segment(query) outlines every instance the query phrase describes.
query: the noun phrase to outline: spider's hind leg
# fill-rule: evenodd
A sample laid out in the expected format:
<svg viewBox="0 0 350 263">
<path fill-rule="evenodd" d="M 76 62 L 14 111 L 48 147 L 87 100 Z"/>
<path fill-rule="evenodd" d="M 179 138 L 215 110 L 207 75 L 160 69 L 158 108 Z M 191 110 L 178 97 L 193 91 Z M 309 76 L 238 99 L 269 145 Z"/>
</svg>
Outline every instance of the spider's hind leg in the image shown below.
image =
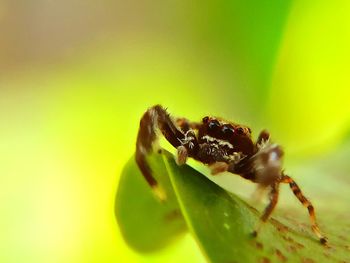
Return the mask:
<svg viewBox="0 0 350 263">
<path fill-rule="evenodd" d="M 327 242 L 327 238 L 321 234 L 321 233 L 316 220 L 315 211 L 313 206 L 309 200 L 304 196 L 299 187 L 293 179 L 287 175 L 283 175 L 281 181 L 281 182 L 286 183 L 288 183 L 290 187 L 294 194 L 302 204 L 306 207 L 307 207 L 310 218 L 312 230 L 319 239 L 322 244 L 326 244 Z"/>
</svg>

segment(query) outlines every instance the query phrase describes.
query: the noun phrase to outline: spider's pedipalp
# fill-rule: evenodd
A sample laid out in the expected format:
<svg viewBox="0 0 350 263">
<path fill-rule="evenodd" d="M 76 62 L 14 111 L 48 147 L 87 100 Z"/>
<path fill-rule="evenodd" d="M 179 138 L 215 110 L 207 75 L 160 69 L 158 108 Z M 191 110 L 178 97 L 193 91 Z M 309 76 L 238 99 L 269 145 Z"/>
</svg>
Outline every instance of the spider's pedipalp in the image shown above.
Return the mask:
<svg viewBox="0 0 350 263">
<path fill-rule="evenodd" d="M 188 155 L 188 152 L 185 146 L 181 145 L 182 146 L 177 147 L 177 156 L 176 161 L 177 165 L 182 165 L 186 163 Z"/>
</svg>

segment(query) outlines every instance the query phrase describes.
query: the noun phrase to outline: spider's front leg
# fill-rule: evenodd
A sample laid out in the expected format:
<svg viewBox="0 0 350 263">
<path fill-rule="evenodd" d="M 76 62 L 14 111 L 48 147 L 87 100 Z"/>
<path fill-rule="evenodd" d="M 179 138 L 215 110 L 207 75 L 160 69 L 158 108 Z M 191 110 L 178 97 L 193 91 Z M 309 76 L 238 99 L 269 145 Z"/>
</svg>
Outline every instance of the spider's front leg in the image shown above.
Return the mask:
<svg viewBox="0 0 350 263">
<path fill-rule="evenodd" d="M 185 118 L 176 118 L 176 124 L 180 127 L 183 132 L 187 132 L 189 130 L 198 130 L 200 128 L 201 124 L 202 123 L 196 122 L 192 122 Z"/>
<path fill-rule="evenodd" d="M 161 200 L 165 200 L 166 196 L 163 190 L 159 187 L 158 183 L 152 174 L 152 171 L 145 157 L 152 152 L 153 143 L 157 140 L 157 130 L 160 130 L 164 136 L 174 147 L 178 149 L 178 153 L 177 162 L 181 164 L 185 162 L 187 158 L 198 145 L 197 141 L 191 131 L 184 133 L 178 129 L 172 119 L 164 108 L 159 104 L 148 109 L 141 118 L 139 131 L 138 132 L 136 147 L 136 153 L 135 158 L 140 170 L 148 183 L 152 188 L 155 193 Z"/>
</svg>

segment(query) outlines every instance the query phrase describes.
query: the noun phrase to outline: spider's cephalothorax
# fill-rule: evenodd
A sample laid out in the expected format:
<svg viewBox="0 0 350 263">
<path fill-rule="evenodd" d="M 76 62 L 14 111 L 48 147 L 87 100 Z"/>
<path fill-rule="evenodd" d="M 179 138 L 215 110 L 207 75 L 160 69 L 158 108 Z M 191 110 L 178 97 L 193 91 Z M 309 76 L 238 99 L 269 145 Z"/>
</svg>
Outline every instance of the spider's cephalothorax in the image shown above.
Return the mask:
<svg viewBox="0 0 350 263">
<path fill-rule="evenodd" d="M 311 203 L 302 193 L 300 189 L 293 179 L 284 173 L 282 169 L 282 160 L 283 152 L 280 146 L 271 142 L 269 133 L 265 130 L 260 133 L 256 142 L 254 143 L 251 137 L 251 131 L 248 127 L 238 124 L 226 121 L 222 119 L 208 116 L 203 118 L 201 122 L 190 122 L 184 118 L 173 119 L 162 106 L 157 105 L 148 109 L 141 119 L 136 146 L 136 161 L 142 173 L 149 184 L 160 199 L 165 200 L 165 194 L 159 186 L 153 175 L 145 157 L 152 151 L 152 147 L 157 138 L 157 132 L 159 129 L 164 136 L 177 150 L 177 156 L 176 160 L 179 166 L 184 164 L 189 156 L 209 166 L 213 175 L 226 171 L 232 173 L 237 174 L 253 182 L 258 183 L 261 188 L 270 187 L 270 202 L 262 214 L 260 222 L 258 226 L 253 233 L 257 235 L 261 223 L 266 222 L 271 214 L 277 203 L 279 194 L 279 187 L 280 183 L 288 183 L 294 194 L 299 200 L 308 210 L 312 225 L 312 229 L 319 239 L 321 243 L 325 244 L 327 239 L 321 233 L 316 221 L 314 209 Z"/>
</svg>

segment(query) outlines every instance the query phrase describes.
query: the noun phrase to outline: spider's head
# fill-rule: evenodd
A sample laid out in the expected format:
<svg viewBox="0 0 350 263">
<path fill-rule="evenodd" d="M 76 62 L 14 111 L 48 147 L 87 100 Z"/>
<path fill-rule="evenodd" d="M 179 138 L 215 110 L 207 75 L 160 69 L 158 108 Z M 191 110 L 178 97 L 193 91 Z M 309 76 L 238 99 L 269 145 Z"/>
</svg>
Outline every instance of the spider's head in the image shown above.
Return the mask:
<svg viewBox="0 0 350 263">
<path fill-rule="evenodd" d="M 206 116 L 202 120 L 202 124 L 199 130 L 199 140 L 205 140 L 209 143 L 225 146 L 231 148 L 236 152 L 240 152 L 245 155 L 249 155 L 253 154 L 254 149 L 254 145 L 251 136 L 251 131 L 249 127 L 237 124 L 223 120 L 218 118 Z"/>
</svg>

